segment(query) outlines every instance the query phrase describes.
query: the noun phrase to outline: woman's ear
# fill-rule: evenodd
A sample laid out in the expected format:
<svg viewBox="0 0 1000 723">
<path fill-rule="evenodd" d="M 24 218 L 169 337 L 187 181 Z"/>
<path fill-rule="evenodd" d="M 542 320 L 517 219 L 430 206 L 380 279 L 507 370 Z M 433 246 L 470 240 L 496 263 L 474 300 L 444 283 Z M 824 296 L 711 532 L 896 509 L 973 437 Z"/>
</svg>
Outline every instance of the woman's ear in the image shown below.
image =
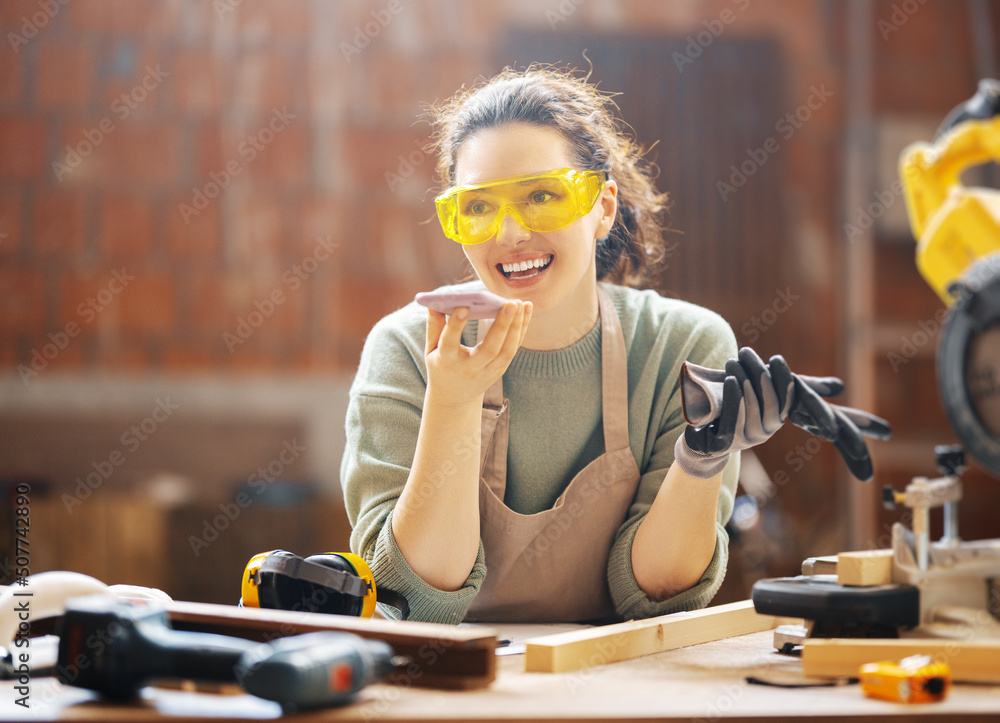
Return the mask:
<svg viewBox="0 0 1000 723">
<path fill-rule="evenodd" d="M 617 211 L 617 183 L 612 179 L 607 180 L 598 200 L 601 210 L 601 214 L 600 221 L 596 237 L 601 238 L 609 234 L 613 226 Z"/>
</svg>

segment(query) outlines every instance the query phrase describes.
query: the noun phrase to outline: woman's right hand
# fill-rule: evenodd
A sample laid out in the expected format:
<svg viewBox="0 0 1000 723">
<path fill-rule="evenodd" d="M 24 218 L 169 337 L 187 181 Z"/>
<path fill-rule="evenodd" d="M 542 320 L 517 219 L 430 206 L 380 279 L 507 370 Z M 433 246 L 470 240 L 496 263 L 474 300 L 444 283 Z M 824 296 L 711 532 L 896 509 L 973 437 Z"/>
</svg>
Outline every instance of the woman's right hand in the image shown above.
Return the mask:
<svg viewBox="0 0 1000 723">
<path fill-rule="evenodd" d="M 481 404 L 483 395 L 503 375 L 521 344 L 531 319 L 532 303 L 513 299 L 505 304 L 491 325 L 484 339 L 472 349 L 461 344 L 461 335 L 469 314 L 468 309 L 459 309 L 449 317 L 442 313 L 429 309 L 425 357 L 428 371 L 428 397 L 438 404 L 450 406 L 472 403 Z"/>
</svg>

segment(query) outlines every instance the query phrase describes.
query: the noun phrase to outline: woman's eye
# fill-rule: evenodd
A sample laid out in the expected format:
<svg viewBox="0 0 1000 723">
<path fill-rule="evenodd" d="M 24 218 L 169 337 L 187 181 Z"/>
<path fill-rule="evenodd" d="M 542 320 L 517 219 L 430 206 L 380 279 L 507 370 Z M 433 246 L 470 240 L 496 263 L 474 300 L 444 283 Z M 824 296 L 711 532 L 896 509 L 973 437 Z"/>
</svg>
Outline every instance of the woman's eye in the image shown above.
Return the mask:
<svg viewBox="0 0 1000 723">
<path fill-rule="evenodd" d="M 485 214 L 489 208 L 488 204 L 483 201 L 473 201 L 465 206 L 465 214 L 475 216 Z"/>
<path fill-rule="evenodd" d="M 530 203 L 540 204 L 544 203 L 556 197 L 550 191 L 540 190 L 532 193 L 529 197 Z"/>
</svg>

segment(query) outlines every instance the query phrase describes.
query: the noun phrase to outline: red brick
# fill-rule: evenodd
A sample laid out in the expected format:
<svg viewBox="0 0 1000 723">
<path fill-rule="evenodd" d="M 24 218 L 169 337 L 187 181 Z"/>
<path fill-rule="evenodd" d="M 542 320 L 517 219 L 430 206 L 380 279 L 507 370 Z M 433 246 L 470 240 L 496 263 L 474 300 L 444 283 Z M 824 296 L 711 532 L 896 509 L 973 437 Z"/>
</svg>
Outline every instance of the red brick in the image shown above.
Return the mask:
<svg viewBox="0 0 1000 723">
<path fill-rule="evenodd" d="M 176 55 L 170 70 L 171 74 L 169 78 L 170 90 L 173 94 L 175 106 L 181 110 L 205 115 L 217 113 L 220 108 L 229 106 L 232 102 L 233 78 L 233 64 L 228 56 L 218 51 L 207 51 L 192 49 L 186 49 Z"/>
<path fill-rule="evenodd" d="M 218 203 L 211 203 L 205 209 L 200 211 L 191 205 L 193 198 L 189 195 L 174 198 L 168 210 L 169 220 L 169 235 L 168 244 L 171 256 L 178 259 L 196 261 L 211 264 L 218 259 L 221 246 L 219 212 Z"/>
<path fill-rule="evenodd" d="M 245 303 L 252 303 L 252 291 L 249 279 L 234 274 L 197 270 L 191 285 L 192 299 L 191 318 L 181 320 L 182 325 L 201 332 L 205 332 L 216 338 L 224 332 L 235 330 L 236 318 L 235 308 L 242 308 Z"/>
<path fill-rule="evenodd" d="M 229 274 L 225 275 L 202 273 L 196 275 L 193 284 L 192 319 L 184 324 L 222 339 L 224 334 L 234 335 L 224 347 L 228 355 L 230 346 L 235 353 L 248 348 L 255 348 L 265 339 L 283 339 L 300 334 L 304 327 L 303 321 L 307 298 L 303 285 L 296 288 L 283 282 L 281 272 L 258 278 L 243 274 Z"/>
<path fill-rule="evenodd" d="M 5 191 L 0 194 L 0 259 L 6 264 L 13 264 L 17 256 L 22 237 L 21 202 L 20 193 Z"/>
<path fill-rule="evenodd" d="M 218 175 L 224 172 L 228 174 L 227 167 L 231 162 L 235 162 L 238 170 L 237 176 L 242 175 L 243 166 L 242 159 L 238 154 L 237 149 L 238 141 L 237 134 L 228 127 L 225 132 L 217 121 L 213 121 L 202 123 L 196 132 L 195 137 L 196 146 L 195 173 L 198 188 L 203 189 L 204 184 L 210 179 L 209 174 L 214 173 Z"/>
<path fill-rule="evenodd" d="M 432 176 L 435 159 L 421 151 L 427 143 L 426 133 L 410 128 L 398 130 L 373 129 L 355 126 L 345 129 L 343 147 L 343 172 L 354 187 L 365 186 L 388 192 L 399 187 L 397 177 L 404 181 L 415 173 L 427 174 L 427 179 Z M 414 167 L 409 157 L 412 153 L 414 161 L 419 157 L 423 160 Z"/>
<path fill-rule="evenodd" d="M 265 192 L 252 190 L 245 183 L 233 188 L 233 211 L 231 219 L 234 243 L 232 250 L 234 264 L 238 267 L 274 263 L 282 256 L 282 248 L 286 238 L 289 223 L 284 217 L 282 204 L 277 191 Z"/>
<path fill-rule="evenodd" d="M 16 118 L 8 116 L 0 118 L 0 160 L 0 180 L 10 180 L 21 181 L 37 179 L 41 177 L 44 171 L 44 125 L 41 120 L 29 118 Z"/>
<path fill-rule="evenodd" d="M 177 160 L 179 147 L 176 127 L 163 123 L 136 126 L 123 124 L 108 137 L 104 151 L 108 155 L 115 180 L 127 183 L 137 183 L 155 186 L 172 185 L 177 174 Z"/>
<path fill-rule="evenodd" d="M 175 309 L 174 284 L 171 276 L 154 274 L 135 274 L 136 278 L 130 282 L 121 294 L 119 317 L 121 329 L 125 331 L 150 332 L 165 334 L 171 331 L 174 325 Z"/>
<path fill-rule="evenodd" d="M 351 105 L 349 66 L 344 61 L 343 53 L 311 53 L 308 59 L 309 67 L 309 106 L 315 115 L 324 119 L 337 120 L 346 115 Z"/>
<path fill-rule="evenodd" d="M 252 159 L 247 152 L 243 154 L 243 165 L 247 169 L 249 177 L 284 184 L 304 185 L 309 176 L 309 134 L 305 127 L 288 125 L 282 130 L 276 133 L 271 130 L 269 119 L 265 119 L 260 126 L 254 128 L 244 136 L 253 140 L 247 141 L 248 145 L 238 147 L 251 149 L 257 152 Z M 272 127 L 281 127 L 280 120 Z"/>
<path fill-rule="evenodd" d="M 242 55 L 236 65 L 234 83 L 235 92 L 234 103 L 237 108 L 243 110 L 254 110 L 268 114 L 275 108 L 281 109 L 287 106 L 291 112 L 296 114 L 300 123 L 304 120 L 302 111 L 306 97 L 306 68 L 304 59 L 297 55 L 252 50 Z"/>
<path fill-rule="evenodd" d="M 417 291 L 424 290 L 416 283 L 401 283 L 394 278 L 383 277 L 379 278 L 342 278 L 330 291 L 330 302 L 326 307 L 331 313 L 326 316 L 325 333 L 338 333 L 341 339 L 355 344 L 364 340 L 376 322 L 384 316 L 410 302 Z M 360 343 L 356 347 L 360 351 Z"/>
<path fill-rule="evenodd" d="M 45 320 L 44 310 L 45 306 L 43 277 L 39 272 L 6 268 L 0 270 L 0 288 L 4 289 L 0 297 L 0 332 L 38 332 L 43 329 Z"/>
<path fill-rule="evenodd" d="M 301 242 L 298 246 L 298 253 L 314 254 L 319 239 L 323 239 L 325 244 L 334 243 L 339 250 L 344 243 L 352 243 L 351 239 L 356 238 L 352 215 L 345 212 L 344 205 L 340 198 L 332 195 L 314 195 L 303 200 L 300 218 L 300 236 Z M 333 252 L 335 256 L 339 254 L 340 250 Z"/>
<path fill-rule="evenodd" d="M 372 62 L 374 76 L 380 81 L 371 85 L 370 92 L 365 100 L 378 113 L 384 113 L 416 119 L 422 112 L 422 104 L 432 99 L 427 97 L 427 67 L 422 63 L 414 63 L 408 56 L 381 54 L 375 56 Z"/>
<path fill-rule="evenodd" d="M 106 196 L 103 201 L 100 212 L 100 244 L 105 255 L 116 262 L 129 259 L 135 260 L 147 256 L 152 246 L 152 209 L 150 203 L 142 197 Z"/>
<path fill-rule="evenodd" d="M 12 45 L 17 53 L 25 52 L 23 43 L 29 43 L 38 38 L 40 34 L 48 32 L 55 19 L 63 9 L 64 3 L 58 2 L 50 9 L 39 0 L 4 0 L 0 5 L 0 26 L 4 27 L 3 38 L 8 42 L 7 33 L 12 32 L 20 37 Z"/>
<path fill-rule="evenodd" d="M 67 109 L 80 110 L 85 108 L 90 100 L 92 80 L 94 71 L 91 53 L 84 44 L 68 44 L 64 45 L 42 44 L 39 49 L 38 59 L 36 99 L 39 106 L 44 109 Z"/>
<path fill-rule="evenodd" d="M 5 62 L 0 64 L 0 104 L 7 105 L 19 105 L 22 99 L 23 79 L 23 56 L 10 57 L 8 53 Z"/>
<path fill-rule="evenodd" d="M 184 10 L 190 6 L 193 12 L 197 12 L 198 2 L 193 6 L 183 5 L 175 1 L 171 2 L 156 0 L 89 0 L 85 3 L 69 3 L 69 20 L 72 27 L 82 31 L 110 32 L 114 34 L 140 34 L 147 38 L 158 38 L 165 37 L 177 32 L 181 26 Z"/>
<path fill-rule="evenodd" d="M 59 280 L 57 310 L 57 325 L 62 328 L 72 321 L 80 326 L 85 336 L 92 336 L 97 334 L 99 328 L 118 330 L 118 311 L 121 282 L 111 283 L 116 270 L 126 279 L 133 273 L 126 267 L 121 266 L 108 270 L 65 273 Z"/>
<path fill-rule="evenodd" d="M 244 0 L 234 8 L 235 13 L 227 14 L 220 4 L 218 11 L 227 18 L 232 17 L 236 23 L 243 40 L 265 41 L 277 36 L 284 36 L 299 40 L 309 34 L 314 17 L 310 10 L 312 6 L 305 3 L 275 3 L 268 0 Z"/>
<path fill-rule="evenodd" d="M 82 193 L 40 190 L 36 198 L 34 216 L 35 254 L 42 258 L 68 258 L 77 257 L 83 252 L 85 244 L 84 232 L 85 224 L 85 201 Z"/>
</svg>

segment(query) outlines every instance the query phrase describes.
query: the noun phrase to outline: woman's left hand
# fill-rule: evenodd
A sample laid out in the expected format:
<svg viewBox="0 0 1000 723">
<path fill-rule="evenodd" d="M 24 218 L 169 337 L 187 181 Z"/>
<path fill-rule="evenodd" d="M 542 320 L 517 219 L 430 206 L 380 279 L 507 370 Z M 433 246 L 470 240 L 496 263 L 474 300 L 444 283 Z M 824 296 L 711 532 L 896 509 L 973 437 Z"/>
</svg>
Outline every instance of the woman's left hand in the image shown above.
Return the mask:
<svg viewBox="0 0 1000 723">
<path fill-rule="evenodd" d="M 843 390 L 843 383 L 835 377 L 812 377 L 792 373 L 781 356 L 773 356 L 767 366 L 752 349 L 745 347 L 739 351 L 738 359 L 729 360 L 724 371 L 711 369 L 686 362 L 681 373 L 682 406 L 689 425 L 675 447 L 675 458 L 682 468 L 694 477 L 709 478 L 720 472 L 727 462 L 731 453 L 761 444 L 777 431 L 787 419 L 813 434 L 831 441 L 842 455 L 853 475 L 866 482 L 873 476 L 873 469 L 864 436 L 887 440 L 891 432 L 888 422 L 870 413 L 829 403 L 823 398 L 839 395 Z"/>
</svg>

